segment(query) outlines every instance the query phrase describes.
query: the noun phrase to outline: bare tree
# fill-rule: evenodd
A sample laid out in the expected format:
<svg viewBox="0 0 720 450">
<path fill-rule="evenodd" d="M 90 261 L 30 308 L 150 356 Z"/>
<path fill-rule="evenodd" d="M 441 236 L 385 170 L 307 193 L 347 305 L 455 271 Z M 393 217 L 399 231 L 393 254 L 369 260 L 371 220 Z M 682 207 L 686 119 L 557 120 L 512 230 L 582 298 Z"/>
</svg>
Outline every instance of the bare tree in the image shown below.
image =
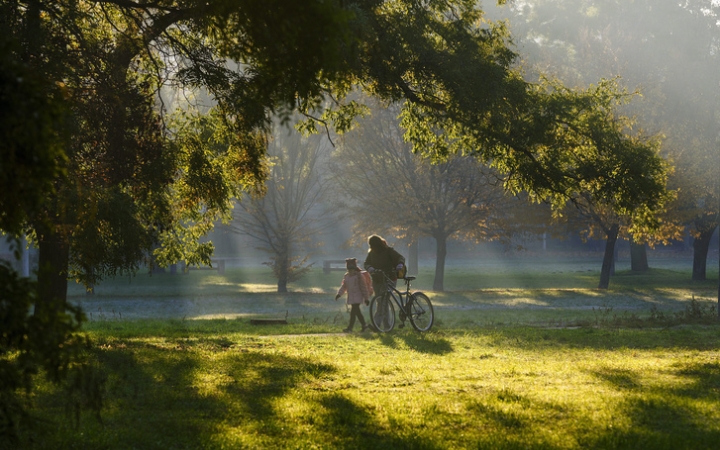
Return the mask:
<svg viewBox="0 0 720 450">
<path fill-rule="evenodd" d="M 338 191 L 345 200 L 340 206 L 350 212 L 354 223 L 354 235 L 363 237 L 373 233 L 387 234 L 412 243 L 424 235 L 436 240 L 436 263 L 433 290 L 444 291 L 444 275 L 448 240 L 453 238 L 483 240 L 498 236 L 498 231 L 493 226 L 494 219 L 502 215 L 504 191 L 493 173 L 484 167 L 474 157 L 454 156 L 435 164 L 415 154 L 404 140 L 393 108 L 376 108 L 371 117 L 361 121 L 358 129 L 344 136 L 330 163 Z"/>
<path fill-rule="evenodd" d="M 246 195 L 240 202 L 230 227 L 234 232 L 254 238 L 259 244 L 258 248 L 270 254 L 270 261 L 265 263 L 272 268 L 278 280 L 277 292 L 287 292 L 287 285 L 301 278 L 313 264 L 306 264 L 316 243 L 312 238 L 330 222 L 330 214 L 323 210 L 322 202 L 327 190 L 321 176 L 321 166 L 329 144 L 316 135 L 306 139 L 293 130 L 283 129 L 275 133 L 275 139 L 270 144 L 268 150 L 270 165 L 266 192 L 261 196 Z"/>
</svg>

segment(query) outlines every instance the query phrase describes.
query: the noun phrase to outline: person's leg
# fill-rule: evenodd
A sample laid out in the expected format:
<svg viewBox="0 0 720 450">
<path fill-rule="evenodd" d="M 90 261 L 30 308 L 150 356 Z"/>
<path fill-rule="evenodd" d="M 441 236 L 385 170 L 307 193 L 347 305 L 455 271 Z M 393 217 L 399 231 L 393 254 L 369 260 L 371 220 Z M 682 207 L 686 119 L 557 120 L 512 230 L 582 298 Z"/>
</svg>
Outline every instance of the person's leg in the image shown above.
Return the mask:
<svg viewBox="0 0 720 450">
<path fill-rule="evenodd" d="M 359 311 L 359 305 L 355 304 L 353 304 L 352 306 L 351 304 L 350 321 L 348 326 L 344 331 L 348 332 L 353 330 L 357 312 Z"/>
<path fill-rule="evenodd" d="M 356 315 L 359 322 L 362 328 L 362 331 L 364 331 L 368 328 L 367 326 L 363 315 L 359 304 L 353 306 L 354 311 L 356 308 Z"/>
<path fill-rule="evenodd" d="M 387 286 L 384 282 L 377 282 L 374 278 L 373 280 L 373 285 L 374 295 L 378 295 L 386 291 L 387 290 Z"/>
</svg>

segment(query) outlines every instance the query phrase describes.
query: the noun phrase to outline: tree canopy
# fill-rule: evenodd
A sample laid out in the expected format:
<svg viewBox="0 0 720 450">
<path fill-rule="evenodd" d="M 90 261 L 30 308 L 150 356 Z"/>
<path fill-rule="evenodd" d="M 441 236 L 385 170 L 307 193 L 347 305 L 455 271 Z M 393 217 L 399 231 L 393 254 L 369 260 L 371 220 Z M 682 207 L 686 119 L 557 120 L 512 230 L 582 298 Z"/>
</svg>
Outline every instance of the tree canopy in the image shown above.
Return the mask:
<svg viewBox="0 0 720 450">
<path fill-rule="evenodd" d="M 619 81 L 642 95 L 640 100 L 621 106 L 621 111 L 637 116 L 637 124 L 661 137 L 660 153 L 675 166 L 668 179 L 668 184 L 678 195 L 662 215 L 662 228 L 644 236 L 643 240 L 662 242 L 678 237 L 677 227 L 686 226 L 693 237 L 696 254 L 693 270 L 693 278 L 704 279 L 707 244 L 717 225 L 718 191 L 717 160 L 719 105 L 718 46 L 720 42 L 719 5 L 711 0 L 695 0 L 679 3 L 643 0 L 631 2 L 614 2 L 550 0 L 539 0 L 530 2 L 512 2 L 513 7 L 505 10 L 514 34 L 525 50 L 528 62 L 556 75 L 568 85 L 586 85 L 599 77 L 623 76 Z"/>
<path fill-rule="evenodd" d="M 212 165 L 213 152 L 197 152 L 187 161 L 170 144 L 178 135 L 170 133 L 158 104 L 163 87 L 206 90 L 217 105 L 215 109 L 236 136 L 235 147 L 244 154 L 234 162 L 246 174 L 245 189 L 262 182 L 265 139 L 273 113 L 288 120 L 293 109 L 306 115 L 305 129 L 324 124 L 344 132 L 362 107 L 346 98 L 355 86 L 386 101 L 405 100 L 401 114 L 406 137 L 420 153 L 439 160 L 453 153 L 473 154 L 507 176 L 509 189 L 530 191 L 537 198 L 566 197 L 588 189 L 594 197 L 630 214 L 646 214 L 662 201 L 663 167 L 652 146 L 627 134 L 627 123 L 617 119 L 613 102 L 625 95 L 606 82 L 580 92 L 551 83 L 533 84 L 523 81 L 507 30 L 502 24 L 489 22 L 471 0 L 418 2 L 409 0 L 346 2 L 337 0 L 299 2 L 275 0 L 268 4 L 245 1 L 181 1 L 137 2 L 126 0 L 6 3 L 4 21 L 24 39 L 25 51 L 40 74 L 67 86 L 72 128 L 70 144 L 66 146 L 68 181 L 59 184 L 55 201 L 45 214 L 55 224 L 40 231 L 37 241 L 49 243 L 57 237 L 69 243 L 70 274 L 91 283 L 118 270 L 134 270 L 142 249 L 149 249 L 159 240 L 183 249 L 188 234 L 178 231 L 200 212 L 215 219 L 227 209 L 233 192 L 206 183 L 194 192 L 181 189 Z M 191 201 L 173 201 L 176 193 L 195 194 Z M 192 258 L 187 252 L 175 251 L 174 256 Z M 105 252 L 90 251 L 99 245 Z"/>
<path fill-rule="evenodd" d="M 439 161 L 455 153 L 474 155 L 504 174 L 512 191 L 526 190 L 536 198 L 569 198 L 581 191 L 619 211 L 647 220 L 663 200 L 665 169 L 652 144 L 630 133 L 629 123 L 617 116 L 614 102 L 625 95 L 604 81 L 587 90 L 569 90 L 556 83 L 529 83 L 523 77 L 505 25 L 488 21 L 474 0 L 116 0 L 11 0 L 0 3 L 0 21 L 5 35 L 0 50 L 3 154 L 0 181 L 8 190 L 0 193 L 0 228 L 18 234 L 26 230 L 40 247 L 39 289 L 34 310 L 37 318 L 65 310 L 68 275 L 91 285 L 106 276 L 138 270 L 140 259 L 162 241 L 166 263 L 174 259 L 208 259 L 211 248 L 197 244 L 197 238 L 215 220 L 225 216 L 237 191 L 258 189 L 265 177 L 266 137 L 274 115 L 289 120 L 296 110 L 308 119 L 299 126 L 307 131 L 323 125 L 344 132 L 363 108 L 347 96 L 356 87 L 387 102 L 401 101 L 404 136 L 417 152 Z M 216 105 L 211 127 L 221 127 L 232 139 L 208 140 L 207 126 L 175 124 L 168 119 L 168 91 L 190 95 L 202 88 Z"/>
<path fill-rule="evenodd" d="M 410 145 L 402 139 L 402 131 L 399 126 L 396 107 L 384 108 L 377 106 L 372 109 L 372 116 L 360 120 L 357 129 L 344 135 L 332 159 L 331 170 L 336 192 L 340 193 L 340 209 L 353 221 L 353 236 L 360 241 L 372 234 L 391 235 L 409 242 L 415 242 L 422 237 L 432 237 L 436 243 L 436 263 L 433 290 L 442 291 L 444 287 L 444 273 L 448 239 L 455 239 L 479 241 L 497 238 L 503 233 L 511 233 L 512 227 L 501 230 L 496 223 L 504 218 L 513 201 L 505 196 L 501 181 L 495 172 L 481 165 L 474 157 L 456 155 L 436 164 L 411 151 Z"/>
</svg>

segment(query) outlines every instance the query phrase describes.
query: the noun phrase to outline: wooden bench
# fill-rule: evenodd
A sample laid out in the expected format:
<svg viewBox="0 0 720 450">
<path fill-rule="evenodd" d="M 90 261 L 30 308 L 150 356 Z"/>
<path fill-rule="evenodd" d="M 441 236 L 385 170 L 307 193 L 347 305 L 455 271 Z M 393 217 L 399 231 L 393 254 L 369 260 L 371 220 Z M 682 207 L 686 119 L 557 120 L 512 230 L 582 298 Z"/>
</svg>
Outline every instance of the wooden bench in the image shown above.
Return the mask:
<svg viewBox="0 0 720 450">
<path fill-rule="evenodd" d="M 332 271 L 346 271 L 346 264 L 345 260 L 323 260 L 323 273 L 328 274 Z"/>
<path fill-rule="evenodd" d="M 211 260 L 211 266 L 184 265 L 182 272 L 184 274 L 188 274 L 190 270 L 217 270 L 220 275 L 225 273 L 225 260 Z"/>
<path fill-rule="evenodd" d="M 251 325 L 261 325 L 288 324 L 287 320 L 289 313 L 286 309 L 286 313 L 284 318 L 255 318 L 250 320 Z"/>
</svg>

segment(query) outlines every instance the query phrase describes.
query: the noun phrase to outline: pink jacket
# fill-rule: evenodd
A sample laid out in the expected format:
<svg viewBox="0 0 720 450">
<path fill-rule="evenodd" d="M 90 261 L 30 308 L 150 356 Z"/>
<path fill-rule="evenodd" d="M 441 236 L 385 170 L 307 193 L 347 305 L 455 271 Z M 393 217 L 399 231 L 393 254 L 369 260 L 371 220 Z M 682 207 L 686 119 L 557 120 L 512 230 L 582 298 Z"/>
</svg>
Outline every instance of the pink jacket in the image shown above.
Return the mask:
<svg viewBox="0 0 720 450">
<path fill-rule="evenodd" d="M 369 299 L 370 292 L 365 280 L 360 271 L 354 271 L 354 270 L 345 274 L 337 294 L 339 297 L 347 292 L 347 304 L 361 304 L 365 300 Z"/>
</svg>

